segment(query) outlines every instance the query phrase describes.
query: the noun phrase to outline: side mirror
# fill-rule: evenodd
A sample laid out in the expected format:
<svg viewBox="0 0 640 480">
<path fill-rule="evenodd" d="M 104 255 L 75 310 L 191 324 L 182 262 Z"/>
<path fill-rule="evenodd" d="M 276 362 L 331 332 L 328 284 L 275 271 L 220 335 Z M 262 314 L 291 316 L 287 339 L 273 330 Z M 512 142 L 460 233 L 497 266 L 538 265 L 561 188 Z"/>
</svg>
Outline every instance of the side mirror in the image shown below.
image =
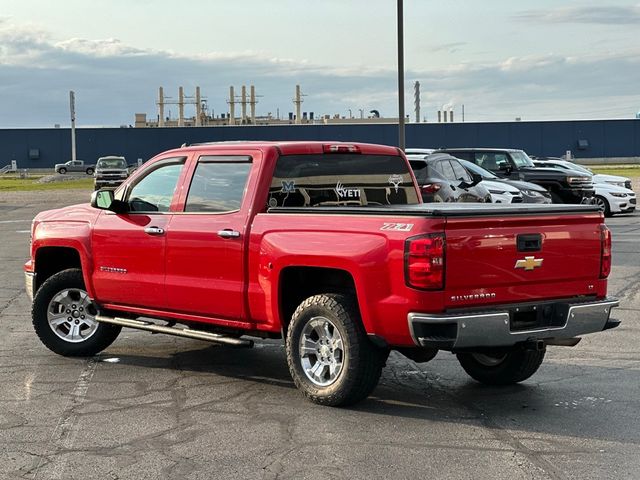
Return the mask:
<svg viewBox="0 0 640 480">
<path fill-rule="evenodd" d="M 473 182 L 469 185 L 474 186 L 478 184 L 482 181 L 483 181 L 483 177 L 479 174 L 470 172 L 470 176 L 471 175 Z"/>
<path fill-rule="evenodd" d="M 118 214 L 129 212 L 129 207 L 127 203 L 120 200 L 114 199 L 114 190 L 104 189 L 92 192 L 90 204 L 92 207 L 104 210 L 108 210 Z"/>
<path fill-rule="evenodd" d="M 501 163 L 499 166 L 499 170 L 506 173 L 508 176 L 512 171 L 512 166 L 508 163 Z"/>
</svg>

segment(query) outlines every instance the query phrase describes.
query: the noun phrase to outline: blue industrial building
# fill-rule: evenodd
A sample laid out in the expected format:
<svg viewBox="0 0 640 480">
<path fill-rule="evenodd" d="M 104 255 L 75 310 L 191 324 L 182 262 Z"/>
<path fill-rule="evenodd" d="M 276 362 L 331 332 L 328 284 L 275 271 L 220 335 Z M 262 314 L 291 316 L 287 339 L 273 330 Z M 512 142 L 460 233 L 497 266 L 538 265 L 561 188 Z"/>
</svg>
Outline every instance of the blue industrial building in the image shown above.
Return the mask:
<svg viewBox="0 0 640 480">
<path fill-rule="evenodd" d="M 535 156 L 560 156 L 570 149 L 576 158 L 640 157 L 640 119 L 619 120 L 470 123 L 430 123 L 410 124 L 406 126 L 406 147 L 438 148 L 447 147 L 502 147 L 521 148 Z M 124 155 L 131 164 L 139 158 L 146 160 L 158 153 L 185 143 L 234 140 L 331 140 L 354 141 L 397 145 L 397 125 L 387 124 L 231 126 L 166 128 L 77 128 L 77 158 L 93 163 L 98 157 L 106 155 Z M 0 167 L 16 159 L 19 168 L 47 168 L 71 158 L 71 129 L 0 129 Z"/>
</svg>

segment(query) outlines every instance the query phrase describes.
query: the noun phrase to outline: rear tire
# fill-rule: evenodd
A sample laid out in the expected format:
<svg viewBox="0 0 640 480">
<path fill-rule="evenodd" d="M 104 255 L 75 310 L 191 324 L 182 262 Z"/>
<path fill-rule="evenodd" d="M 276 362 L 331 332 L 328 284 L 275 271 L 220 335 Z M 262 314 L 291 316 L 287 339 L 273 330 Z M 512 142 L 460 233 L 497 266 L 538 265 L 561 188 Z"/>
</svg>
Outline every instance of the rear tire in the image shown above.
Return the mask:
<svg viewBox="0 0 640 480">
<path fill-rule="evenodd" d="M 337 294 L 322 294 L 310 297 L 300 304 L 293 315 L 287 332 L 286 349 L 289 370 L 296 386 L 308 399 L 317 404 L 328 406 L 345 406 L 357 403 L 367 397 L 376 387 L 389 351 L 378 348 L 369 340 L 363 327 L 355 300 L 352 296 Z"/>
<path fill-rule="evenodd" d="M 38 336 L 44 345 L 52 351 L 63 356 L 93 356 L 108 347 L 117 337 L 121 330 L 121 326 L 99 323 L 94 319 L 98 312 L 97 307 L 87 295 L 81 269 L 68 269 L 55 274 L 45 281 L 35 294 L 32 310 L 33 326 Z"/>
<path fill-rule="evenodd" d="M 538 370 L 545 356 L 546 350 L 527 350 L 519 348 L 506 352 L 496 352 L 496 354 L 462 353 L 457 354 L 458 361 L 468 375 L 477 381 L 489 385 L 508 385 L 517 383 L 528 379 Z"/>
<path fill-rule="evenodd" d="M 87 168 L 86 170 L 86 174 L 89 175 L 93 175 L 94 171 L 94 169 L 92 168 Z"/>
</svg>

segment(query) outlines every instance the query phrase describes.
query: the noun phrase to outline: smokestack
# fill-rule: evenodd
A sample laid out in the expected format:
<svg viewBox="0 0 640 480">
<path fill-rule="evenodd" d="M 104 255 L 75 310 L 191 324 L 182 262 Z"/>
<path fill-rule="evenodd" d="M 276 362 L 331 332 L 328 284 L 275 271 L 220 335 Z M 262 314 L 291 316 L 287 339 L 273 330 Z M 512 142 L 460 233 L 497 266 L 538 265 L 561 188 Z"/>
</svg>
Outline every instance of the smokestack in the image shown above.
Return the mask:
<svg viewBox="0 0 640 480">
<path fill-rule="evenodd" d="M 437 111 L 438 119 L 438 123 L 441 123 L 442 119 L 441 121 L 441 111 L 439 110 Z"/>
<path fill-rule="evenodd" d="M 251 124 L 255 124 L 255 103 L 256 105 L 255 89 L 254 85 L 250 85 L 250 112 Z"/>
<path fill-rule="evenodd" d="M 419 81 L 416 81 L 414 85 L 414 96 L 415 118 L 415 122 L 418 123 L 420 122 L 420 85 Z"/>
<path fill-rule="evenodd" d="M 235 125 L 235 102 L 234 87 L 230 85 L 229 103 L 230 107 L 229 120 L 229 125 Z"/>
<path fill-rule="evenodd" d="M 443 113 L 443 123 L 447 123 L 448 119 L 447 110 L 443 108 L 442 115 Z"/>
<path fill-rule="evenodd" d="M 246 114 L 247 99 L 246 90 L 246 86 L 242 84 L 241 91 L 241 107 L 242 115 L 241 124 L 246 124 L 247 115 Z"/>
<path fill-rule="evenodd" d="M 163 127 L 165 126 L 164 105 L 164 98 L 163 87 L 159 87 L 158 106 L 158 112 L 159 116 L 158 121 L 158 127 Z"/>
<path fill-rule="evenodd" d="M 295 123 L 300 125 L 301 121 L 301 108 L 302 98 L 301 92 L 300 85 L 296 85 L 296 90 L 294 103 L 296 107 L 296 112 Z"/>
<path fill-rule="evenodd" d="M 452 108 L 449 112 L 450 116 L 450 122 L 453 123 L 454 121 L 454 113 Z"/>
<path fill-rule="evenodd" d="M 200 87 L 196 85 L 196 95 L 195 93 L 196 99 L 196 111 L 195 126 L 201 126 L 201 119 L 202 113 L 201 98 Z"/>
<path fill-rule="evenodd" d="M 179 111 L 178 126 L 180 127 L 184 126 L 184 90 L 182 86 L 180 86 L 179 89 L 179 99 L 178 103 Z"/>
</svg>

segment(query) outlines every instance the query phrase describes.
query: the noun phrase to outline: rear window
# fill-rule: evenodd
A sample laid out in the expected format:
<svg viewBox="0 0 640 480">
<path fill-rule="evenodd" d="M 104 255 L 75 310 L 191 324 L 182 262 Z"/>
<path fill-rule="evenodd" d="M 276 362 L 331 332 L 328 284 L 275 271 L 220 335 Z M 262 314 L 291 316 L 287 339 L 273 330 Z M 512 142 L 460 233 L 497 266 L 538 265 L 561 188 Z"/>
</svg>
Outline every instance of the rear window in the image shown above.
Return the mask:
<svg viewBox="0 0 640 480">
<path fill-rule="evenodd" d="M 292 155 L 279 157 L 276 166 L 269 194 L 268 207 L 296 207 L 335 206 L 400 205 L 417 204 L 419 201 L 407 163 L 402 157 L 396 156 L 349 154 L 328 154 L 324 155 Z"/>
</svg>

